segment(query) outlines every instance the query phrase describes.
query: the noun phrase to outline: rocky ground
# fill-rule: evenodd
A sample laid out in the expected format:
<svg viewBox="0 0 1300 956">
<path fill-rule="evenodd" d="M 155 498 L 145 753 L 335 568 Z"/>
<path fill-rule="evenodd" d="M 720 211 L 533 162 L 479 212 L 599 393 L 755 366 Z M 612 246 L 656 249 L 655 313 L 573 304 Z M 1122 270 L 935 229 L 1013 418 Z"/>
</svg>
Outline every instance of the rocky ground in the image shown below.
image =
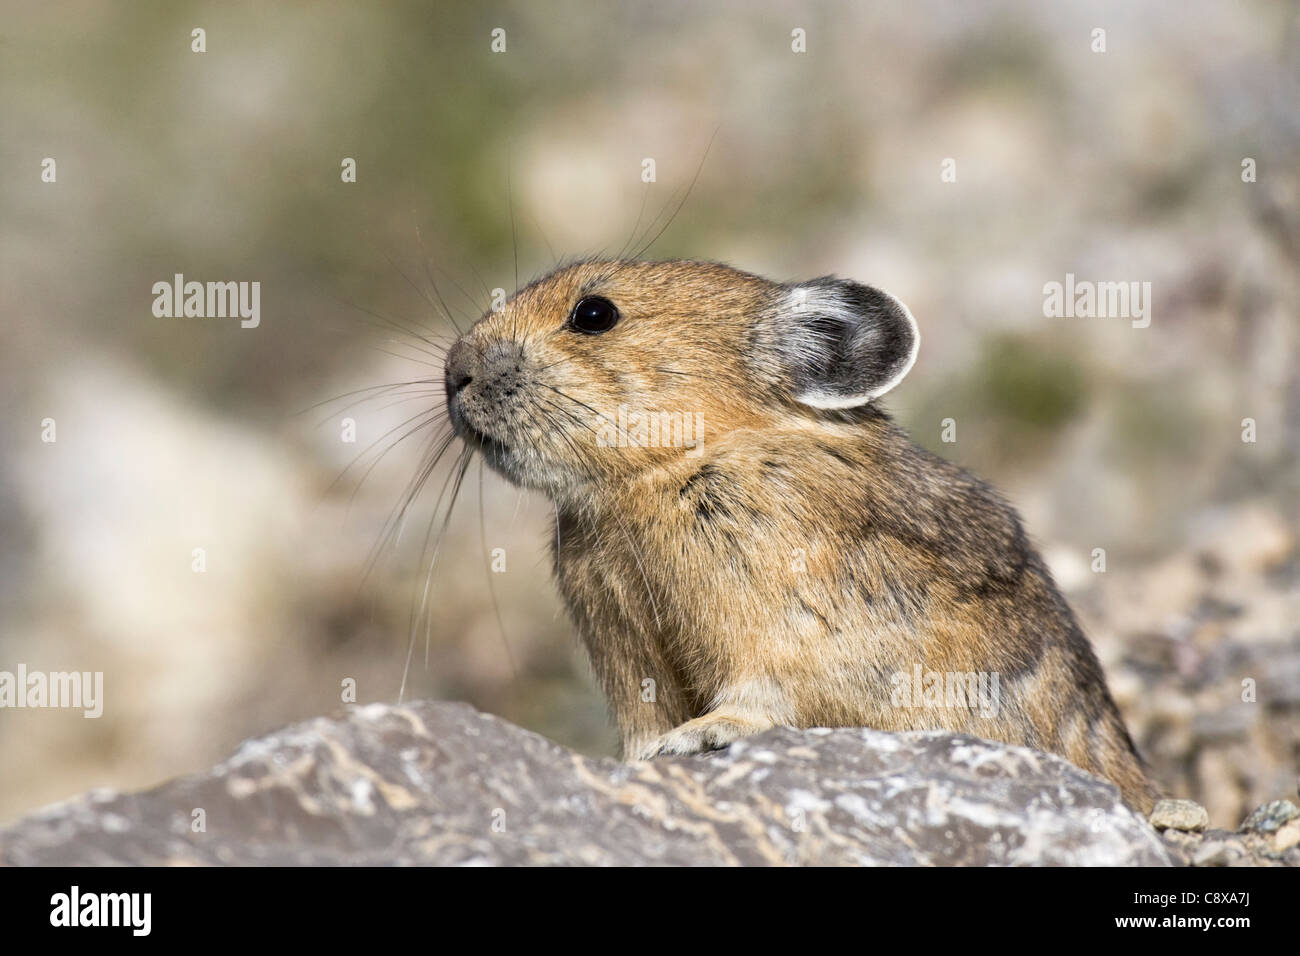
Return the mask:
<svg viewBox="0 0 1300 956">
<path fill-rule="evenodd" d="M 794 864 L 939 865 L 1138 865 L 1300 863 L 1300 812 L 1290 802 L 1263 807 L 1238 834 L 1203 832 L 1207 813 L 1195 804 L 1161 805 L 1155 819 L 1164 836 L 1120 801 L 1116 789 L 1052 755 L 945 733 L 890 734 L 862 729 L 771 731 L 715 754 L 632 765 L 587 758 L 464 704 L 426 703 L 403 707 L 368 705 L 246 742 L 223 764 L 137 795 L 98 791 L 36 813 L 0 834 L 0 864 L 279 864 L 789 865 Z"/>
<path fill-rule="evenodd" d="M 1152 774 L 1168 795 L 1194 799 L 1207 809 L 1211 826 L 1233 830 L 1261 803 L 1294 797 L 1300 758 L 1300 556 L 1292 519 L 1260 502 L 1203 514 L 1187 546 L 1168 559 L 1135 569 L 1111 567 L 1089 590 L 1070 595 L 1104 663 L 1111 688 Z"/>
<path fill-rule="evenodd" d="M 1218 829 L 1207 829 L 1208 815 L 1204 807 L 1188 800 L 1166 800 L 1157 805 L 1150 819 L 1180 862 L 1196 866 L 1265 865 L 1300 865 L 1300 808 L 1288 800 L 1274 801 L 1255 809 L 1235 832 Z"/>
</svg>

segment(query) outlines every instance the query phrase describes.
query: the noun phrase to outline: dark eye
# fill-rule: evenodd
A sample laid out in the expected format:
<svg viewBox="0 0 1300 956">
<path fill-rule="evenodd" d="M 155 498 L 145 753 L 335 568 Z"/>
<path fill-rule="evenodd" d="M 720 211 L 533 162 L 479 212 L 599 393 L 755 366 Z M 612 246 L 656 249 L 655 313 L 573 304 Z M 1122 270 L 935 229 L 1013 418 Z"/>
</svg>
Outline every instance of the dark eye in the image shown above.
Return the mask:
<svg viewBox="0 0 1300 956">
<path fill-rule="evenodd" d="M 607 299 L 600 297 L 586 297 L 578 302 L 570 315 L 568 324 L 573 330 L 586 334 L 594 335 L 609 331 L 618 321 L 620 316 L 617 307 Z"/>
</svg>

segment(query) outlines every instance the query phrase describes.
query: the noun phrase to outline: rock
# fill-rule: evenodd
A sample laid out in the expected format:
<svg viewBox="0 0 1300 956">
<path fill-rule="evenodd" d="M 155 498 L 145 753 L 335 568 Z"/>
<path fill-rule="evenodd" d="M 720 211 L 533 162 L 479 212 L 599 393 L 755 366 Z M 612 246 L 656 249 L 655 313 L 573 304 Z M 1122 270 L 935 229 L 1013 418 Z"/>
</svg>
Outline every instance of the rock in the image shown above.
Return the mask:
<svg viewBox="0 0 1300 956">
<path fill-rule="evenodd" d="M 1300 845 L 1300 820 L 1291 820 L 1279 828 L 1274 835 L 1271 844 L 1272 850 L 1277 853 L 1284 853 L 1292 848 Z"/>
<path fill-rule="evenodd" d="M 243 744 L 231 758 L 211 769 L 138 794 L 97 792 L 45 809 L 0 832 L 0 865 L 169 864 L 328 865 L 341 864 L 652 864 L 1169 865 L 1177 860 L 1145 820 L 1122 803 L 1115 788 L 1055 756 L 946 733 L 892 734 L 864 729 L 772 730 L 709 756 L 665 758 L 635 766 L 586 758 L 463 704 L 422 703 L 404 707 L 373 705 L 352 709 L 339 719 L 316 719 Z"/>
<path fill-rule="evenodd" d="M 1157 802 L 1150 816 L 1150 823 L 1158 830 L 1201 831 L 1208 827 L 1209 819 L 1207 810 L 1194 801 L 1179 799 L 1165 799 Z"/>
<path fill-rule="evenodd" d="M 1241 825 L 1242 830 L 1270 833 L 1278 830 L 1285 824 L 1300 817 L 1300 809 L 1294 804 L 1287 800 L 1276 800 L 1263 805 L 1248 815 Z"/>
<path fill-rule="evenodd" d="M 1191 861 L 1192 865 L 1201 867 L 1230 865 L 1244 855 L 1245 851 L 1240 845 L 1229 840 L 1206 840 L 1192 855 Z"/>
<path fill-rule="evenodd" d="M 1191 865 L 1193 856 L 1203 843 L 1202 834 L 1171 829 L 1167 829 L 1159 833 L 1171 855 L 1179 865 Z"/>
<path fill-rule="evenodd" d="M 1270 834 L 1244 829 L 1235 832 L 1218 829 L 1208 829 L 1202 833 L 1167 829 L 1160 834 L 1175 858 L 1194 866 L 1300 866 L 1300 817 L 1289 822 Z"/>
<path fill-rule="evenodd" d="M 1290 512 L 1264 500 L 1244 500 L 1190 517 L 1185 544 L 1153 564 L 1135 567 L 1124 575 L 1091 574 L 1089 588 L 1071 597 L 1104 665 L 1113 692 L 1140 752 L 1148 759 L 1153 779 L 1170 793 L 1192 798 L 1207 809 L 1212 827 L 1235 827 L 1253 808 L 1293 792 L 1300 749 L 1300 601 L 1300 534 Z"/>
</svg>

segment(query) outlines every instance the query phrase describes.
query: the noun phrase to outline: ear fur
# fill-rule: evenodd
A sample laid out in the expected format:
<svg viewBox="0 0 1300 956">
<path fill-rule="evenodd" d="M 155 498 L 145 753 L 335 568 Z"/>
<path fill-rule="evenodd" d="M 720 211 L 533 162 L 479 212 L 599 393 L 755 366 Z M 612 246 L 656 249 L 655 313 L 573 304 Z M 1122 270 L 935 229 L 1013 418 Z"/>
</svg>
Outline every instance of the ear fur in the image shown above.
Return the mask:
<svg viewBox="0 0 1300 956">
<path fill-rule="evenodd" d="M 904 378 L 916 360 L 920 339 L 918 326 L 904 303 L 879 289 L 834 277 L 824 277 L 787 287 L 788 295 L 781 307 L 778 347 L 796 400 L 817 409 L 841 409 L 863 405 L 891 390 Z"/>
</svg>

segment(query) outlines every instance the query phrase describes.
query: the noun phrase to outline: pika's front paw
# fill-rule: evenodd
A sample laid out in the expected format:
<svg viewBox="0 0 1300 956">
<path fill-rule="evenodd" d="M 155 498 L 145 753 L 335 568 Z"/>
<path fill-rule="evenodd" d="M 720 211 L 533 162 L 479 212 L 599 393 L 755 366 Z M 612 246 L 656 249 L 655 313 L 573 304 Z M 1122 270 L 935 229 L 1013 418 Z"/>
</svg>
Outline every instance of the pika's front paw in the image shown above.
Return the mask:
<svg viewBox="0 0 1300 956">
<path fill-rule="evenodd" d="M 661 755 L 690 755 L 724 748 L 737 739 L 771 728 L 773 724 L 769 721 L 723 714 L 707 714 L 685 723 L 637 747 L 632 757 L 637 760 L 648 760 Z"/>
</svg>

